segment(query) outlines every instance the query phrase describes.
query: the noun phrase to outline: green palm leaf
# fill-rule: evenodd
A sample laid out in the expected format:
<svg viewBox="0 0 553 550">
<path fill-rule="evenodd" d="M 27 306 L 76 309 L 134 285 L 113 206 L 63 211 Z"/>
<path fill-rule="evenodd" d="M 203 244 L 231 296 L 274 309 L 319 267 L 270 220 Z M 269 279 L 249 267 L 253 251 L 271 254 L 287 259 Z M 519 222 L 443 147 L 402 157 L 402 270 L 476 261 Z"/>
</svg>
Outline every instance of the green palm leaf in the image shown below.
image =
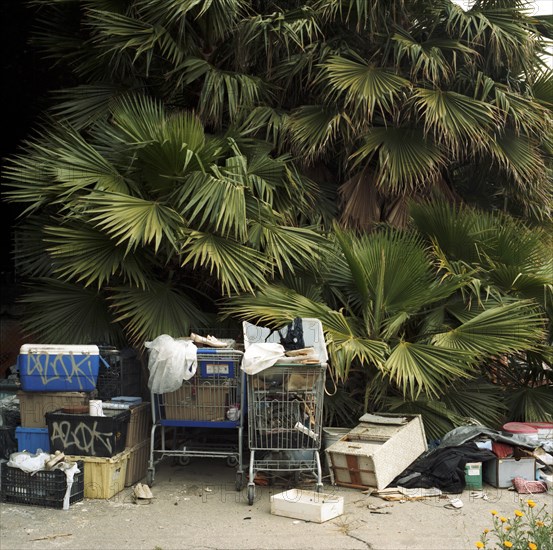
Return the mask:
<svg viewBox="0 0 553 550">
<path fill-rule="evenodd" d="M 80 85 L 73 88 L 63 89 L 57 92 L 55 97 L 57 102 L 52 109 L 53 113 L 60 116 L 66 120 L 72 127 L 80 130 L 94 123 L 108 114 L 114 103 L 123 98 L 127 97 L 129 92 L 125 89 L 118 85 L 110 82 L 98 82 L 100 83 Z"/>
<path fill-rule="evenodd" d="M 221 234 L 230 236 L 241 241 L 245 241 L 247 234 L 246 197 L 246 187 L 241 184 L 240 177 L 236 177 L 229 171 L 214 170 L 215 175 L 196 173 L 189 176 L 183 186 L 179 191 L 179 197 L 178 208 L 191 224 L 197 227 L 210 227 Z"/>
<path fill-rule="evenodd" d="M 463 151 L 469 142 L 473 147 L 489 141 L 489 133 L 497 124 L 497 115 L 495 109 L 489 104 L 453 91 L 446 91 L 438 89 L 426 89 L 420 88 L 415 90 L 413 95 L 414 103 L 414 108 L 424 120 L 425 130 L 432 135 L 438 141 L 444 141 L 455 152 Z"/>
<path fill-rule="evenodd" d="M 532 422 L 553 422 L 553 386 L 550 384 L 536 387 L 523 387 L 515 389 L 510 389 L 506 397 L 509 408 L 509 418 L 515 421 Z"/>
<path fill-rule="evenodd" d="M 189 264 L 194 268 L 202 267 L 212 274 L 216 275 L 224 294 L 230 294 L 234 292 L 248 291 L 253 292 L 256 287 L 263 286 L 265 281 L 264 276 L 268 266 L 264 255 L 243 244 L 224 237 L 198 231 L 190 231 L 187 236 L 182 246 L 183 258 L 181 262 L 182 267 Z"/>
<path fill-rule="evenodd" d="M 505 354 L 528 349 L 535 349 L 541 339 L 545 337 L 543 314 L 537 311 L 535 304 L 530 301 L 518 301 L 503 305 L 493 306 L 476 314 L 470 319 L 449 331 L 437 335 L 432 339 L 435 345 L 453 350 L 463 350 L 484 356 Z"/>
<path fill-rule="evenodd" d="M 136 344 L 141 344 L 162 334 L 168 334 L 174 337 L 187 336 L 190 332 L 191 327 L 200 327 L 208 322 L 208 318 L 194 302 L 180 290 L 169 284 L 157 282 L 149 284 L 145 289 L 126 287 L 118 287 L 113 289 L 113 293 L 110 297 L 110 302 L 117 316 L 117 322 L 123 323 L 131 341 Z"/>
<path fill-rule="evenodd" d="M 445 160 L 440 147 L 427 138 L 420 129 L 414 129 L 395 127 L 373 127 L 365 132 L 362 145 L 350 157 L 354 160 L 353 167 L 362 164 L 367 164 L 375 158 L 377 165 L 377 174 L 375 180 L 375 184 L 387 191 L 404 193 L 413 191 L 418 187 L 431 182 L 437 177 Z"/>
<path fill-rule="evenodd" d="M 65 280 L 69 279 L 86 286 L 95 285 L 100 289 L 116 275 L 134 286 L 144 287 L 146 283 L 145 275 L 147 271 L 142 254 L 128 254 L 126 248 L 116 246 L 115 242 L 104 233 L 85 226 L 68 227 L 54 226 L 45 226 L 44 231 L 49 253 L 53 260 L 55 273 Z"/>
<path fill-rule="evenodd" d="M 477 420 L 483 425 L 493 429 L 499 429 L 505 417 L 507 410 L 503 396 L 503 392 L 500 387 L 490 384 L 477 381 L 468 381 L 467 383 L 461 384 L 459 383 L 452 386 L 445 391 L 441 398 L 441 402 L 450 410 L 462 417 Z"/>
<path fill-rule="evenodd" d="M 438 399 L 443 392 L 444 385 L 453 378 L 467 378 L 473 375 L 471 364 L 474 358 L 473 354 L 461 349 L 448 349 L 434 345 L 416 343 L 400 342 L 392 351 L 385 364 L 382 368 L 407 397 L 412 400 L 417 399 L 422 392 Z"/>
<path fill-rule="evenodd" d="M 344 107 L 353 111 L 355 117 L 364 118 L 370 121 L 375 114 L 376 108 L 383 117 L 395 111 L 397 101 L 403 89 L 409 87 L 410 82 L 389 69 L 368 64 L 361 59 L 353 60 L 338 56 L 331 56 L 322 65 L 322 78 L 330 84 L 328 94 L 335 102 L 343 93 L 344 99 Z"/>
<path fill-rule="evenodd" d="M 26 313 L 22 321 L 25 331 L 35 338 L 48 343 L 71 344 L 86 344 L 96 342 L 102 342 L 120 345 L 124 341 L 121 327 L 116 323 L 106 303 L 104 294 L 98 290 L 88 289 L 70 283 L 52 279 L 42 278 L 35 280 L 29 290 L 22 299 Z"/>
<path fill-rule="evenodd" d="M 249 239 L 257 248 L 264 250 L 268 258 L 272 260 L 275 269 L 282 277 L 288 269 L 292 273 L 299 268 L 316 270 L 329 248 L 326 239 L 309 227 L 289 227 L 263 221 L 257 222 L 251 221 Z"/>
<path fill-rule="evenodd" d="M 286 121 L 286 128 L 290 135 L 291 143 L 299 155 L 305 156 L 310 159 L 316 158 L 319 155 L 336 140 L 342 120 L 342 115 L 335 110 L 316 105 L 312 105 L 301 107 L 292 112 Z"/>
<path fill-rule="evenodd" d="M 112 238 L 117 240 L 117 244 L 126 243 L 128 253 L 140 246 L 148 245 L 153 242 L 155 251 L 157 251 L 163 243 L 167 249 L 177 251 L 180 238 L 185 224 L 181 216 L 170 207 L 160 203 L 136 197 L 114 193 L 94 193 L 86 197 L 86 202 L 89 206 L 88 212 L 92 215 L 91 222 L 104 231 Z"/>
</svg>

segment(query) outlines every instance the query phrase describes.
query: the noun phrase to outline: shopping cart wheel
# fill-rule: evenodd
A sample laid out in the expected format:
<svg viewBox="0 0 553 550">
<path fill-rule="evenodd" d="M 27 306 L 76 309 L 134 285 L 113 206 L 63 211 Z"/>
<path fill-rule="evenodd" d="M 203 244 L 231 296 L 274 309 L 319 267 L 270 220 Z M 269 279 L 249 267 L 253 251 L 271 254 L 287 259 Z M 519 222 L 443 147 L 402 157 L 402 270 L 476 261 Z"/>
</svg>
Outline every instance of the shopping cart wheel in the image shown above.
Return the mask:
<svg viewBox="0 0 553 550">
<path fill-rule="evenodd" d="M 236 491 L 240 491 L 242 490 L 243 482 L 243 474 L 240 472 L 239 471 L 236 475 L 235 482 L 235 487 Z"/>
<path fill-rule="evenodd" d="M 191 461 L 190 457 L 186 456 L 183 456 L 178 458 L 178 461 L 181 466 L 187 466 L 189 465 Z"/>
<path fill-rule="evenodd" d="M 236 467 L 238 464 L 238 460 L 235 456 L 231 455 L 226 458 L 226 465 L 229 467 Z"/>
<path fill-rule="evenodd" d="M 248 489 L 247 487 L 248 495 L 248 503 L 250 506 L 253 505 L 254 500 L 255 496 L 255 485 L 253 484 L 248 484 Z"/>
<path fill-rule="evenodd" d="M 155 470 L 152 468 L 148 468 L 147 475 L 147 485 L 150 487 L 152 487 L 154 480 L 155 474 Z"/>
<path fill-rule="evenodd" d="M 316 488 L 316 492 L 318 493 L 322 492 L 323 488 L 323 484 L 321 483 L 317 483 Z"/>
</svg>

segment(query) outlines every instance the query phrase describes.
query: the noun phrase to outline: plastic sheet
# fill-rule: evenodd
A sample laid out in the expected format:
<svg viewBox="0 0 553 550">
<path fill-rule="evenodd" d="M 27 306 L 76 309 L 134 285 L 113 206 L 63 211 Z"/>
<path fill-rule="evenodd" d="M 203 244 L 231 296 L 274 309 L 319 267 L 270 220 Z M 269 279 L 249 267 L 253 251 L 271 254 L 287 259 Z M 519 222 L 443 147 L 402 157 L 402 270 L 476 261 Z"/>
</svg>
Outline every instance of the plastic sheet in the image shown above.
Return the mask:
<svg viewBox="0 0 553 550">
<path fill-rule="evenodd" d="M 148 368 L 150 372 L 148 383 L 149 388 L 153 393 L 160 394 L 175 391 L 181 387 L 183 380 L 189 380 L 197 371 L 197 346 L 189 340 L 177 340 L 168 335 L 160 335 L 152 341 L 145 343 L 145 347 L 150 349 Z"/>
</svg>

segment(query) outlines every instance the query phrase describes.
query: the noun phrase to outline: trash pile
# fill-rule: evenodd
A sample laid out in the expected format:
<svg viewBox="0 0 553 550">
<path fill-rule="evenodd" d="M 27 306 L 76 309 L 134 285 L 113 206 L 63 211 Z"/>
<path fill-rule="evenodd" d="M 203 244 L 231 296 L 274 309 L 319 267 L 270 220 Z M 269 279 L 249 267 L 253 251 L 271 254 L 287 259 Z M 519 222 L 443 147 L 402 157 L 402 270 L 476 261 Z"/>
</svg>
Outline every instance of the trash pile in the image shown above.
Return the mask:
<svg viewBox="0 0 553 550">
<path fill-rule="evenodd" d="M 367 489 L 374 495 L 395 496 L 399 499 L 424 498 L 441 494 L 460 494 L 467 488 L 476 494 L 482 491 L 484 482 L 495 488 L 512 489 L 521 494 L 534 494 L 553 490 L 553 423 L 507 423 L 502 430 L 493 430 L 483 426 L 461 426 L 447 433 L 436 447 L 428 450 L 420 416 L 383 414 L 361 416 L 360 424 L 326 449 L 332 481 L 337 485 Z M 450 506 L 456 507 L 457 502 L 453 499 Z"/>
</svg>

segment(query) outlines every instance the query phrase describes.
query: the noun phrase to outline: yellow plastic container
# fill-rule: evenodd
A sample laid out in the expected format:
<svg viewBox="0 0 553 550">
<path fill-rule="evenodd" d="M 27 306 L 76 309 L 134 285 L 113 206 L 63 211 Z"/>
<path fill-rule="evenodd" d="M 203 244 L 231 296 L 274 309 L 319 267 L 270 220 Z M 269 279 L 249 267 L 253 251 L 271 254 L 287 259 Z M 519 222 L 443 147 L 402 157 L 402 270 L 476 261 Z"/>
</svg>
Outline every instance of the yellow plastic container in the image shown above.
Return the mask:
<svg viewBox="0 0 553 550">
<path fill-rule="evenodd" d="M 82 460 L 84 464 L 84 494 L 85 498 L 96 499 L 109 499 L 124 489 L 128 462 L 130 454 L 130 450 L 126 449 L 112 457 L 99 457 L 68 455 L 67 459 L 73 461 Z"/>
</svg>

